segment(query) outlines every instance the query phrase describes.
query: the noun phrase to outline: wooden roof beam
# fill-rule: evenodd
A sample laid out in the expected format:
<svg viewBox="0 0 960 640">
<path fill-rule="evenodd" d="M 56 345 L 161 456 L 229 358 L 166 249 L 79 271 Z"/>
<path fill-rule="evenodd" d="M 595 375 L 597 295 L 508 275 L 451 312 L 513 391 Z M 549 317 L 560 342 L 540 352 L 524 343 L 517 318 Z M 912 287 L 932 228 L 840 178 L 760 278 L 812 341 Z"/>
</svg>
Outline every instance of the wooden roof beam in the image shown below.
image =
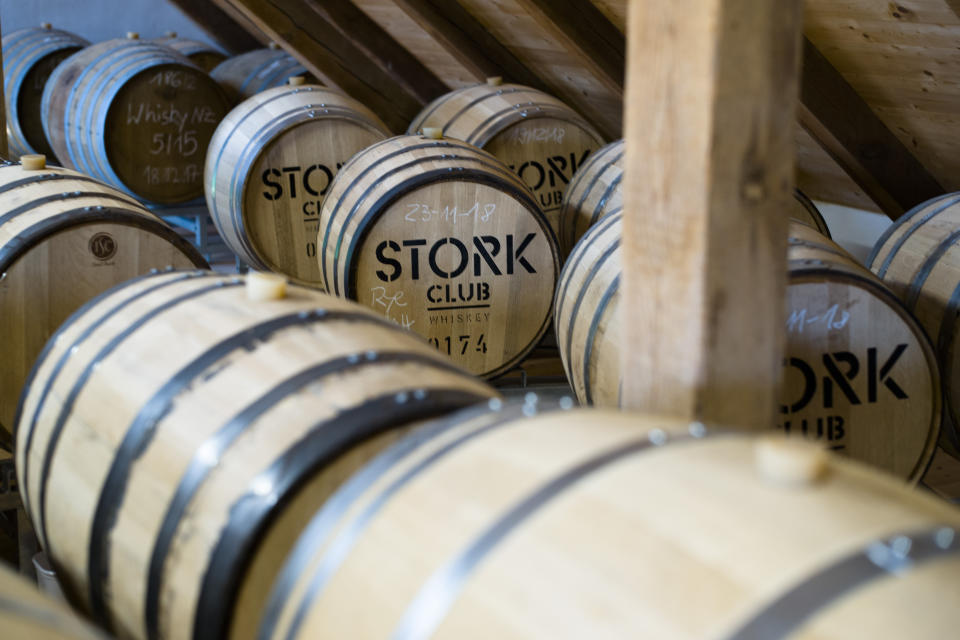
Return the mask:
<svg viewBox="0 0 960 640">
<path fill-rule="evenodd" d="M 314 75 L 326 78 L 374 111 L 394 132 L 404 131 L 409 123 L 429 100 L 427 96 L 435 97 L 446 91 L 446 85 L 437 86 L 434 81 L 439 82 L 431 72 L 420 73 L 411 65 L 398 65 L 383 52 L 400 46 L 374 23 L 358 19 L 345 6 L 347 0 L 324 0 L 320 3 L 309 0 L 215 0 L 217 4 L 229 5 L 239 11 L 305 66 Z"/>
<path fill-rule="evenodd" d="M 623 94 L 626 59 L 626 40 L 624 34 L 589 0 L 517 0 L 540 25 L 557 34 L 568 49 L 577 53 L 591 71 L 610 89 L 619 94 Z"/>
<path fill-rule="evenodd" d="M 894 220 L 916 205 L 933 197 L 943 194 L 945 190 L 903 143 L 890 130 L 853 88 L 808 39 L 804 38 L 799 120 L 801 124 L 824 149 L 884 212 Z"/>
<path fill-rule="evenodd" d="M 553 86 L 545 82 L 504 45 L 475 17 L 456 0 L 392 0 L 399 7 L 450 54 L 479 79 L 494 76 L 502 76 L 508 82 L 529 86 L 566 100 L 571 107 L 577 109 L 607 137 L 615 138 L 620 136 L 620 127 L 604 126 L 601 118 L 593 117 L 589 111 L 592 106 L 571 86 Z M 611 24 L 622 42 L 624 36 Z M 624 66 L 622 53 L 619 67 Z"/>
<path fill-rule="evenodd" d="M 477 19 L 454 0 L 394 0 L 395 4 L 420 26 L 452 56 L 479 79 L 495 76 L 503 76 L 507 81 L 533 87 L 547 92 L 551 91 L 534 72 L 527 67 L 508 49 L 497 40 Z"/>
<path fill-rule="evenodd" d="M 212 38 L 229 52 L 233 54 L 238 54 L 265 46 L 269 42 L 269 38 L 240 16 L 215 5 L 212 0 L 170 0 L 173 4 Z"/>
</svg>

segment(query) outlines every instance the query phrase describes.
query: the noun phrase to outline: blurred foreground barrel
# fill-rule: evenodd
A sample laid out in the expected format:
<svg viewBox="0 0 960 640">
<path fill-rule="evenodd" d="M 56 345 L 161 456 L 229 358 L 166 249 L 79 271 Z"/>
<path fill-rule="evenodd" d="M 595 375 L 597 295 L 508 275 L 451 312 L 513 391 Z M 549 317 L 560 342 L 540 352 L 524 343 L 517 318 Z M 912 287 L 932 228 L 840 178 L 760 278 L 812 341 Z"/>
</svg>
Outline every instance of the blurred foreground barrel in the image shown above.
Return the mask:
<svg viewBox="0 0 960 640">
<path fill-rule="evenodd" d="M 186 57 L 203 70 L 209 72 L 229 57 L 216 47 L 199 41 L 178 37 L 176 33 L 172 32 L 163 38 L 157 38 L 155 42 L 171 48 Z"/>
<path fill-rule="evenodd" d="M 318 286 L 320 282 L 316 243 L 321 205 L 335 174 L 354 154 L 390 136 L 389 131 L 376 115 L 359 103 L 337 91 L 314 85 L 296 85 L 269 89 L 251 97 L 232 110 L 216 130 L 207 153 L 204 183 L 208 208 L 220 234 L 235 253 L 254 268 L 282 273 L 302 284 Z"/>
<path fill-rule="evenodd" d="M 549 326 L 552 297 L 559 268 L 555 236 L 529 191 L 505 165 L 486 152 L 459 140 L 400 135 L 373 146 L 353 157 L 335 178 L 323 203 L 317 247 L 323 285 L 328 292 L 354 299 L 428 339 L 433 345 L 478 376 L 493 377 L 510 369 L 534 347 Z"/>
<path fill-rule="evenodd" d="M 54 153 L 43 131 L 41 108 L 41 100 L 46 82 L 53 71 L 63 60 L 90 44 L 86 40 L 72 33 L 52 28 L 47 23 L 38 28 L 27 28 L 3 35 L 2 46 L 4 81 L 4 97 L 6 108 L 6 121 L 10 158 L 19 159 L 20 155 L 42 153 L 52 158 Z"/>
<path fill-rule="evenodd" d="M 788 284 L 786 293 L 787 341 L 779 429 L 821 440 L 831 448 L 912 481 L 920 479 L 932 457 L 940 434 L 942 411 L 940 378 L 934 353 L 922 328 L 895 296 L 843 249 L 804 224 L 790 224 Z M 622 211 L 609 215 L 587 233 L 573 251 L 561 276 L 556 299 L 556 329 L 561 355 L 572 386 L 583 404 L 620 406 L 620 361 L 623 349 L 618 303 L 621 270 L 620 247 Z"/>
<path fill-rule="evenodd" d="M 960 264 L 960 247 L 960 193 L 952 193 L 925 202 L 904 215 L 881 236 L 868 259 L 869 268 L 903 300 L 907 308 L 913 312 L 932 340 L 939 358 L 949 416 L 953 428 L 949 433 L 949 447 L 956 453 L 960 453 L 960 377 L 958 373 L 960 350 L 957 346 L 957 338 L 960 333 Z"/>
<path fill-rule="evenodd" d="M 571 108 L 559 100 L 536 89 L 519 85 L 499 83 L 499 79 L 491 78 L 488 83 L 462 88 L 442 96 L 427 106 L 414 120 L 408 129 L 409 134 L 421 133 L 427 128 L 441 128 L 444 136 L 468 142 L 487 151 L 508 165 L 534 193 L 535 197 L 549 220 L 554 232 L 558 234 L 558 218 L 564 191 L 572 178 L 593 152 L 603 146 L 604 142 L 598 131 Z"/>
<path fill-rule="evenodd" d="M 57 157 L 63 165 L 95 177 L 144 201 L 161 204 L 174 204 L 202 197 L 202 176 L 204 155 L 214 130 L 227 111 L 226 100 L 217 84 L 204 72 L 175 51 L 161 45 L 129 38 L 112 40 L 91 46 L 76 53 L 62 63 L 50 77 L 43 94 L 43 127 Z"/>
<path fill-rule="evenodd" d="M 134 199 L 77 172 L 35 164 L 40 158 L 24 156 L 24 165 L 10 164 L 0 167 L 0 336 L 5 338 L 0 364 L 0 427 L 12 429 L 16 403 L 31 366 L 48 338 L 69 315 L 102 291 L 155 268 L 207 266 L 197 251 L 163 221 L 140 206 Z"/>
<path fill-rule="evenodd" d="M 355 304 L 300 287 L 284 288 L 278 276 L 231 277 L 203 270 L 150 275 L 113 289 L 62 326 L 38 362 L 24 396 L 17 440 L 17 473 L 24 504 L 69 596 L 122 638 L 197 638 L 250 637 L 275 573 L 303 525 L 341 481 L 412 422 L 442 415 L 495 396 L 495 390 L 459 369 L 417 337 Z"/>
<path fill-rule="evenodd" d="M 291 76 L 305 76 L 309 83 L 317 83 L 316 79 L 294 58 L 283 50 L 272 48 L 263 48 L 229 58 L 218 65 L 210 72 L 212 78 L 219 83 L 233 103 L 238 103 L 264 90 L 284 85 Z"/>
<path fill-rule="evenodd" d="M 960 511 L 948 503 L 906 488 L 887 476 L 835 457 L 809 444 L 770 436 L 764 439 L 662 418 L 600 410 L 545 411 L 529 405 L 486 412 L 468 411 L 419 429 L 368 464 L 331 497 L 304 532 L 275 585 L 259 636 L 262 640 L 463 638 L 560 639 L 678 639 L 867 638 L 888 640 L 953 637 L 960 625 Z"/>
<path fill-rule="evenodd" d="M 103 636 L 92 628 L 62 603 L 57 602 L 38 591 L 36 587 L 0 564 L 0 631 L 4 640 L 106 640 Z"/>
</svg>

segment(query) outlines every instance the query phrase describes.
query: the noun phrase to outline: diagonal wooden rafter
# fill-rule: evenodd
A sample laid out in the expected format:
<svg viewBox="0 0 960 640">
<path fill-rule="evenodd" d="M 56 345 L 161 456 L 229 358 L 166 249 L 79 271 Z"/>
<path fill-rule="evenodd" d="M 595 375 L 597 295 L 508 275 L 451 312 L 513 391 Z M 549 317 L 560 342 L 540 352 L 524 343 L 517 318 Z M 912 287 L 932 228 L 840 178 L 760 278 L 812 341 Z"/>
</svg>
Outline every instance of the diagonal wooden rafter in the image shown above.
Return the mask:
<svg viewBox="0 0 960 640">
<path fill-rule="evenodd" d="M 803 43 L 803 64 L 799 118 L 801 124 L 844 170 L 890 218 L 895 219 L 914 206 L 928 199 L 942 194 L 945 190 L 920 162 L 872 110 L 864 100 L 806 37 Z"/>
<path fill-rule="evenodd" d="M 171 0 L 172 3 L 230 53 L 237 54 L 252 50 L 267 44 L 270 40 L 252 24 L 246 21 L 240 16 L 227 11 L 217 6 L 210 0 Z"/>
<path fill-rule="evenodd" d="M 399 66 L 392 55 L 403 48 L 371 21 L 359 18 L 348 9 L 346 0 L 300 1 L 290 2 L 282 0 L 214 0 L 219 4 L 232 6 L 260 28 L 318 77 L 325 77 L 377 113 L 392 130 L 401 132 L 429 100 L 447 91 L 447 87 L 415 59 Z"/>
<path fill-rule="evenodd" d="M 424 103 L 431 101 L 450 90 L 448 86 L 418 59 L 349 0 L 307 0 L 308 4 L 325 20 L 348 38 L 370 58 L 379 62 L 382 67 L 391 71 L 400 83 L 405 85 L 412 94 Z"/>
<path fill-rule="evenodd" d="M 542 26 L 558 35 L 568 49 L 577 53 L 591 71 L 610 89 L 619 94 L 623 94 L 626 59 L 626 37 L 590 0 L 518 0 L 519 4 Z"/>
<path fill-rule="evenodd" d="M 502 76 L 509 82 L 533 87 L 566 100 L 570 106 L 579 110 L 607 137 L 615 138 L 620 136 L 620 124 L 610 125 L 590 112 L 590 106 L 577 89 L 569 86 L 554 86 L 546 82 L 489 31 L 486 26 L 456 0 L 392 0 L 454 58 L 478 77 Z M 623 35 L 611 24 L 619 37 L 623 41 Z M 623 53 L 619 65 L 623 67 Z"/>
<path fill-rule="evenodd" d="M 494 76 L 503 76 L 509 81 L 533 87 L 545 91 L 551 91 L 540 78 L 494 37 L 484 26 L 456 1 L 450 0 L 394 0 L 395 4 L 420 26 L 452 56 L 479 79 Z"/>
</svg>

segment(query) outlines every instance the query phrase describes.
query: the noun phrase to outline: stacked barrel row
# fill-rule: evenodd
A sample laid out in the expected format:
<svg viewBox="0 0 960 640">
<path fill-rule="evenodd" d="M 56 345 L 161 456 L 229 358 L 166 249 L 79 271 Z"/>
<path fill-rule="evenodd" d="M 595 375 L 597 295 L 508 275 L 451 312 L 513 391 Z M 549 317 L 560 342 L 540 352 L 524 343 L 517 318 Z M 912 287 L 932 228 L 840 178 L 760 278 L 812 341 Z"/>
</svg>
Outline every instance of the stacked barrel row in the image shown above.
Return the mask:
<svg viewBox="0 0 960 640">
<path fill-rule="evenodd" d="M 521 360 L 546 332 L 556 294 L 558 317 L 587 318 L 585 302 L 602 289 L 608 310 L 616 289 L 568 283 L 578 264 L 591 266 L 586 282 L 599 281 L 616 249 L 589 242 L 593 231 L 609 233 L 619 219 L 617 146 L 595 154 L 603 142 L 577 114 L 539 91 L 493 82 L 454 92 L 429 105 L 405 136 L 393 137 L 363 105 L 321 85 L 298 82 L 251 95 L 220 123 L 205 158 L 207 201 L 221 231 L 246 261 L 292 278 L 177 270 L 146 274 L 90 299 L 55 331 L 28 374 L 15 417 L 18 479 L 26 507 L 74 605 L 123 638 L 311 637 L 743 637 L 801 635 L 899 637 L 910 631 L 945 636 L 955 629 L 960 518 L 956 510 L 813 447 L 739 435 L 728 427 L 553 406 L 532 396 L 510 405 L 476 376 L 495 377 Z M 851 455 L 915 480 L 932 451 L 941 408 L 934 354 L 910 316 L 824 237 L 800 226 L 795 235 L 797 281 L 814 285 L 792 322 L 807 336 L 824 323 L 833 351 L 822 355 L 828 373 L 808 372 L 820 343 L 799 341 L 785 431 L 819 436 Z M 910 396 L 903 414 L 927 419 L 924 441 L 861 428 L 889 408 L 851 417 L 838 409 L 839 399 Z M 138 54 L 81 51 L 91 60 L 53 72 L 78 78 L 84 117 L 93 125 L 111 99 L 83 85 L 84 71 L 108 55 L 153 60 L 160 52 L 119 42 Z M 110 179 L 110 157 L 65 124 L 63 144 L 101 178 Z M 595 224 L 574 250 L 557 294 L 563 225 L 574 201 L 590 212 L 587 223 L 571 222 L 566 244 Z M 247 65 L 237 93 L 287 74 L 274 58 Z M 871 321 L 906 346 L 884 354 L 871 341 Z M 821 291 L 834 276 L 864 283 L 862 292 Z M 801 414 L 822 387 L 824 421 Z M 594 165 L 605 177 L 578 182 L 576 168 Z M 899 362 L 922 390 L 903 388 Z M 864 318 L 852 318 L 846 303 L 870 307 Z M 11 192 L 49 179 L 15 179 Z M 822 224 L 806 201 L 798 214 Z M 636 486 L 674 487 L 638 496 Z M 106 254 L 112 245 L 91 239 L 90 246 Z M 916 619 L 917 599 L 933 614 Z M 861 368 L 873 384 L 857 387 Z"/>
<path fill-rule="evenodd" d="M 92 45 L 81 37 L 45 24 L 39 28 L 16 31 L 3 37 L 6 103 L 11 156 L 15 159 L 27 154 L 43 154 L 66 167 L 90 175 L 151 205 L 170 205 L 196 200 L 203 195 L 203 161 L 213 132 L 234 102 L 265 88 L 285 83 L 289 75 L 301 75 L 307 72 L 287 54 L 272 48 L 255 51 L 230 59 L 209 45 L 168 34 L 160 39 L 140 40 L 137 34 Z"/>
<path fill-rule="evenodd" d="M 848 637 L 866 628 L 872 638 L 948 634 L 958 624 L 956 571 L 960 568 L 960 512 L 945 502 L 908 490 L 899 481 L 837 458 L 809 444 L 749 436 L 718 426 L 550 404 L 530 394 L 520 403 L 503 403 L 488 387 L 400 328 L 353 303 L 272 278 L 183 272 L 151 275 L 111 291 L 62 326 L 37 366 L 20 410 L 17 470 L 29 512 L 73 602 L 123 638 L 459 638 L 471 632 L 496 637 L 765 637 L 772 624 L 780 636 Z M 105 415 L 102 405 L 112 397 L 117 410 Z"/>
</svg>

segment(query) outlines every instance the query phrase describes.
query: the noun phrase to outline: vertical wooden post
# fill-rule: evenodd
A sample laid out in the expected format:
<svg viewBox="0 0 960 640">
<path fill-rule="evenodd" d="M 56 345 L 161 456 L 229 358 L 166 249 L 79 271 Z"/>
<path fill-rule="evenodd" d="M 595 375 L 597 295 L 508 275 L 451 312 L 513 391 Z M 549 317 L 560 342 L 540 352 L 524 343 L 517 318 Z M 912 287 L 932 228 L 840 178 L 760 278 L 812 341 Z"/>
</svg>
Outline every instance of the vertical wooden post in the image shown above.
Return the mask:
<svg viewBox="0 0 960 640">
<path fill-rule="evenodd" d="M 647 0 L 630 3 L 625 128 L 627 143 L 623 267 L 623 400 L 626 407 L 745 428 L 768 429 L 774 424 L 783 347 L 786 223 L 785 210 L 793 183 L 793 138 L 798 87 L 801 0 Z"/>
</svg>

